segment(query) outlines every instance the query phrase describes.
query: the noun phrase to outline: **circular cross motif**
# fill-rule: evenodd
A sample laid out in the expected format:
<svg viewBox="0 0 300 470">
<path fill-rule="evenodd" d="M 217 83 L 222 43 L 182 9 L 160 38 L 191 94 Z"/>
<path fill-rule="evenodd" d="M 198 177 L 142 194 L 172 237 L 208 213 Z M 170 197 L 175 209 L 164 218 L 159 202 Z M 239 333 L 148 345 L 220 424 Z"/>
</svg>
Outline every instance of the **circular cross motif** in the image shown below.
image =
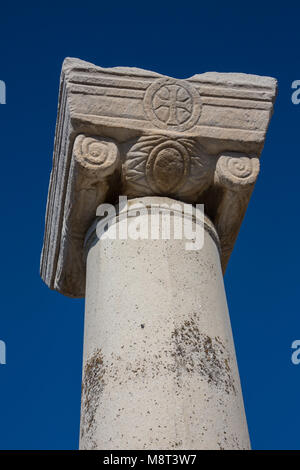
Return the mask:
<svg viewBox="0 0 300 470">
<path fill-rule="evenodd" d="M 178 131 L 182 131 L 190 128 L 195 125 L 200 115 L 201 108 L 200 95 L 189 84 L 170 79 L 159 79 L 150 86 L 146 91 L 144 103 L 146 113 L 149 119 L 158 127 L 165 129 L 173 129 Z"/>
<path fill-rule="evenodd" d="M 190 159 L 187 151 L 184 146 L 177 142 L 171 141 L 167 141 L 155 147 L 154 147 L 149 156 L 146 166 L 146 174 L 147 180 L 151 188 L 154 192 L 167 193 L 172 193 L 184 184 L 188 175 Z"/>
<path fill-rule="evenodd" d="M 176 84 L 171 85 L 164 85 L 156 92 L 152 98 L 152 108 L 157 118 L 168 125 L 173 126 L 177 126 L 186 122 L 191 116 L 193 108 L 193 101 L 189 92 L 184 88 Z"/>
</svg>

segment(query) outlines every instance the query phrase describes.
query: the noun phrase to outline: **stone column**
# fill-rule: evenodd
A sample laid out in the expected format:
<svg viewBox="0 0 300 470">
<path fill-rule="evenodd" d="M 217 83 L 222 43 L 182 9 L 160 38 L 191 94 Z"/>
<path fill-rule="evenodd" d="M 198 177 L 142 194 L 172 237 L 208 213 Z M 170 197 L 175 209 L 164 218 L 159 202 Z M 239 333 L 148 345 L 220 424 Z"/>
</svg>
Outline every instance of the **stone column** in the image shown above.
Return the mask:
<svg viewBox="0 0 300 470">
<path fill-rule="evenodd" d="M 176 234 L 182 232 L 184 204 L 161 196 L 129 200 L 127 210 L 110 222 L 110 227 L 101 240 L 102 227 L 108 219 L 98 223 L 98 237 L 94 226 L 87 236 L 87 272 L 81 432 L 81 449 L 249 449 L 249 440 L 225 294 L 220 260 L 218 235 L 210 220 L 197 211 L 197 223 L 205 231 L 203 248 L 192 250 L 187 237 L 162 239 L 164 230 L 170 220 Z M 122 224 L 122 233 L 127 222 L 124 216 L 128 216 L 128 223 L 140 224 L 140 233 L 150 238 L 118 240 L 111 239 Z M 151 212 L 155 205 L 163 216 L 153 219 L 158 240 L 150 240 Z M 138 215 L 137 202 L 145 205 L 149 212 Z M 172 208 L 177 207 L 178 212 L 172 212 Z"/>
<path fill-rule="evenodd" d="M 276 95 L 276 79 L 254 75 L 206 73 L 183 80 L 178 80 L 145 70 L 126 68 L 104 69 L 76 59 L 65 59 L 62 72 L 53 162 L 48 198 L 44 241 L 41 263 L 41 276 L 50 288 L 70 297 L 86 297 L 86 317 L 83 380 L 81 439 L 81 448 L 125 449 L 136 448 L 159 449 L 175 449 L 250 448 L 222 277 L 225 271 L 259 172 L 259 162 Z M 197 250 L 186 250 L 187 239 L 112 239 L 97 235 L 92 227 L 97 222 L 97 208 L 105 204 L 116 205 L 120 196 L 126 196 L 132 222 L 139 216 L 131 216 L 136 200 L 152 205 L 175 201 L 179 204 L 204 205 L 204 215 L 199 208 L 193 220 L 204 226 L 204 246 Z M 142 230 L 147 227 L 150 218 L 148 212 L 140 219 Z M 123 224 L 118 214 L 107 232 Z M 173 218 L 177 227 L 183 220 L 178 210 Z M 163 226 L 157 223 L 157 234 L 163 232 Z"/>
</svg>

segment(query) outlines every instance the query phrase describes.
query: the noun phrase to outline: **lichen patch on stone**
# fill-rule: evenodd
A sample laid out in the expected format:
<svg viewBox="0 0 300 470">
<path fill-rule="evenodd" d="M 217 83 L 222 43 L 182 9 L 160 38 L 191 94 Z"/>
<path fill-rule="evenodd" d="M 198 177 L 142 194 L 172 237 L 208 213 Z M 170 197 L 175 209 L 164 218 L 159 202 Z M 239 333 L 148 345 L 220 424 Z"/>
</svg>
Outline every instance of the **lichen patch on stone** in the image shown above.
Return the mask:
<svg viewBox="0 0 300 470">
<path fill-rule="evenodd" d="M 174 357 L 177 363 L 178 373 L 184 372 L 197 373 L 203 376 L 208 382 L 215 386 L 223 389 L 228 393 L 236 393 L 230 367 L 230 359 L 220 338 L 217 337 L 213 338 L 205 334 L 201 333 L 194 319 L 187 320 L 179 327 L 174 329 L 172 336 L 175 346 Z"/>
<path fill-rule="evenodd" d="M 96 349 L 92 356 L 87 361 L 84 368 L 82 386 L 82 416 L 81 435 L 81 439 L 88 440 L 92 445 L 92 439 L 95 429 L 95 417 L 101 395 L 105 386 L 104 375 L 105 377 L 105 368 L 103 355 L 100 349 Z"/>
</svg>

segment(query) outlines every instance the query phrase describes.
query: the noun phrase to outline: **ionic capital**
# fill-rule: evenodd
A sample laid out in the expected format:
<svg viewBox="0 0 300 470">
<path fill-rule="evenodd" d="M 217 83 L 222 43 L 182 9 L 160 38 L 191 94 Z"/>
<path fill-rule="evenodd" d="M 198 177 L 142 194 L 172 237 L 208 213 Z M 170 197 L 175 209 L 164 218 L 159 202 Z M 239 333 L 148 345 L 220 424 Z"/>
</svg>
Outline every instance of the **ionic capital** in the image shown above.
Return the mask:
<svg viewBox="0 0 300 470">
<path fill-rule="evenodd" d="M 259 169 L 259 161 L 276 94 L 276 79 L 252 75 L 207 73 L 180 80 L 140 69 L 122 68 L 106 69 L 75 59 L 65 59 L 62 72 L 52 172 L 47 207 L 45 236 L 41 262 L 41 276 L 50 287 L 70 296 L 81 297 L 85 294 L 85 263 L 83 253 L 83 245 L 85 234 L 96 216 L 97 207 L 104 202 L 116 204 L 120 195 L 130 198 L 149 196 L 163 196 L 194 204 L 203 202 L 206 214 L 217 228 L 222 250 L 221 259 L 224 271 L 233 248 Z"/>
</svg>

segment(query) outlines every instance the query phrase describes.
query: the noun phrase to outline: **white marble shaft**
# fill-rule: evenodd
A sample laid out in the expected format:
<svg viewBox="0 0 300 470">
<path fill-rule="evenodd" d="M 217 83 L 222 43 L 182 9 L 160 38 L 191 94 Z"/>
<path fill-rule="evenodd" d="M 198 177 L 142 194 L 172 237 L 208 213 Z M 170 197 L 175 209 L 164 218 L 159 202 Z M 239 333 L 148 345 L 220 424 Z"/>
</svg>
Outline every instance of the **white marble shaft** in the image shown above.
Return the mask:
<svg viewBox="0 0 300 470">
<path fill-rule="evenodd" d="M 187 238 L 162 240 L 162 219 L 154 219 L 159 240 L 115 240 L 98 238 L 94 226 L 87 238 L 87 277 L 81 425 L 81 449 L 249 449 L 249 440 L 221 269 L 218 236 L 211 222 L 204 217 L 204 246 L 199 250 L 188 250 Z M 168 218 L 172 211 L 165 206 L 180 203 L 161 197 L 140 198 L 148 208 L 156 204 Z M 131 223 L 135 217 L 141 227 L 150 227 L 150 214 L 135 215 L 134 206 L 138 200 L 132 199 L 128 205 L 128 216 Z M 128 222 L 116 216 L 105 237 Z M 182 225 L 183 213 L 177 212 L 171 219 L 171 227 Z M 198 215 L 197 224 L 202 223 Z"/>
</svg>

